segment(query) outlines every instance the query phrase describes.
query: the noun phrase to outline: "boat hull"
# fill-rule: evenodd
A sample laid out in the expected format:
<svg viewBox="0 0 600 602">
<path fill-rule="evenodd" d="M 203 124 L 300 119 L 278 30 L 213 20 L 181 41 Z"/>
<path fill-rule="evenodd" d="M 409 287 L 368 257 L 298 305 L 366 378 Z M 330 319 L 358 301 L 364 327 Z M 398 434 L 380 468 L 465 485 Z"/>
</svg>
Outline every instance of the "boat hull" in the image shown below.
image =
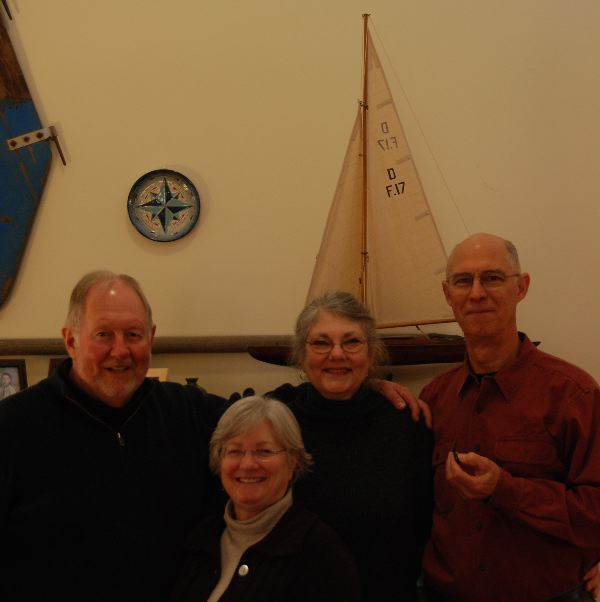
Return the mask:
<svg viewBox="0 0 600 602">
<path fill-rule="evenodd" d="M 462 337 L 439 337 L 433 336 L 429 338 L 423 336 L 409 337 L 383 337 L 390 357 L 389 365 L 410 365 L 444 363 L 454 363 L 463 361 L 465 353 L 465 345 Z M 270 345 L 248 346 L 248 352 L 254 359 L 276 365 L 289 365 L 289 360 L 291 349 L 289 344 L 275 344 Z"/>
</svg>

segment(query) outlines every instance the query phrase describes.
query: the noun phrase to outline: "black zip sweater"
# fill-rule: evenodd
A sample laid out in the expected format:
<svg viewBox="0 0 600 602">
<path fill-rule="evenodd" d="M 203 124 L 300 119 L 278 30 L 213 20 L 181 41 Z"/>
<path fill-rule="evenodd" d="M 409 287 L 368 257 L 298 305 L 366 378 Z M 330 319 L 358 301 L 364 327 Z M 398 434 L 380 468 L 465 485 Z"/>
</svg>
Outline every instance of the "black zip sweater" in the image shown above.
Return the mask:
<svg viewBox="0 0 600 602">
<path fill-rule="evenodd" d="M 181 545 L 193 525 L 214 507 L 208 507 L 216 498 L 217 483 L 208 470 L 208 444 L 213 428 L 227 403 L 219 397 L 204 394 L 197 388 L 146 379 L 125 408 L 113 409 L 90 397 L 71 383 L 68 376 L 71 365 L 68 359 L 53 376 L 0 402 L 0 599 L 14 601 L 51 600 L 72 601 L 155 601 L 168 599 L 180 561 Z"/>
</svg>

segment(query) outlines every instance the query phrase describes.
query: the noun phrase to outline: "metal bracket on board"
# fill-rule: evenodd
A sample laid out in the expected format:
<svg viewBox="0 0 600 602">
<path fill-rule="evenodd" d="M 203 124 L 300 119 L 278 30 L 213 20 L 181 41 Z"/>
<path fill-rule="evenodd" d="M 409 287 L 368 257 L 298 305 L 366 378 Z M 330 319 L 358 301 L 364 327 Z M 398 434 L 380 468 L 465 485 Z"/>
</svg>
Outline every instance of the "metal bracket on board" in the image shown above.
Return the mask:
<svg viewBox="0 0 600 602">
<path fill-rule="evenodd" d="M 54 142 L 62 162 L 66 167 L 66 161 L 58 140 L 58 138 L 53 127 L 51 125 L 50 127 L 44 128 L 23 134 L 6 140 L 9 150 L 13 151 L 42 141 L 47 140 Z"/>
<path fill-rule="evenodd" d="M 12 16 L 7 2 L 6 0 L 2 0 L 2 4 L 6 12 L 9 19 L 12 20 Z"/>
</svg>

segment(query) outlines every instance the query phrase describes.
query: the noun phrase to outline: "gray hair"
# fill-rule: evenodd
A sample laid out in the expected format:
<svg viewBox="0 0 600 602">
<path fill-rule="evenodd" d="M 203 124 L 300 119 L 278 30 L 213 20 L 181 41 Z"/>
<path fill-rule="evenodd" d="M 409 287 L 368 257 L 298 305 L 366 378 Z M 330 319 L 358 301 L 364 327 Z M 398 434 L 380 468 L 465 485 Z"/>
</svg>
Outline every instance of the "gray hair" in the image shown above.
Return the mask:
<svg viewBox="0 0 600 602">
<path fill-rule="evenodd" d="M 285 448 L 289 456 L 295 460 L 294 480 L 305 474 L 312 463 L 312 456 L 305 451 L 300 428 L 294 415 L 290 409 L 280 401 L 272 398 L 261 396 L 249 396 L 241 399 L 234 403 L 224 412 L 217 425 L 210 440 L 209 457 L 209 465 L 214 474 L 219 474 L 221 465 L 221 451 L 226 442 L 239 435 L 247 432 L 265 420 L 270 424 L 278 444 Z"/>
<path fill-rule="evenodd" d="M 517 249 L 515 245 L 511 241 L 504 239 L 505 246 L 508 260 L 512 267 L 517 273 L 521 273 L 521 267 Z"/>
<path fill-rule="evenodd" d="M 384 344 L 377 335 L 375 321 L 367 307 L 363 304 L 350 293 L 342 291 L 324 293 L 306 305 L 297 318 L 290 362 L 291 365 L 301 368 L 306 354 L 306 342 L 310 331 L 322 313 L 326 312 L 342 317 L 358 324 L 366 337 L 369 355 L 374 365 L 384 365 L 388 360 L 388 354 Z"/>
<path fill-rule="evenodd" d="M 74 287 L 71 294 L 68 311 L 65 322 L 65 325 L 78 333 L 80 326 L 82 317 L 84 313 L 85 305 L 90 290 L 97 285 L 102 285 L 108 287 L 115 282 L 120 282 L 132 289 L 138 296 L 143 304 L 147 325 L 151 328 L 153 324 L 152 317 L 152 311 L 150 305 L 137 280 L 126 274 L 117 274 L 113 272 L 104 270 L 100 270 L 90 272 L 83 276 Z"/>
</svg>

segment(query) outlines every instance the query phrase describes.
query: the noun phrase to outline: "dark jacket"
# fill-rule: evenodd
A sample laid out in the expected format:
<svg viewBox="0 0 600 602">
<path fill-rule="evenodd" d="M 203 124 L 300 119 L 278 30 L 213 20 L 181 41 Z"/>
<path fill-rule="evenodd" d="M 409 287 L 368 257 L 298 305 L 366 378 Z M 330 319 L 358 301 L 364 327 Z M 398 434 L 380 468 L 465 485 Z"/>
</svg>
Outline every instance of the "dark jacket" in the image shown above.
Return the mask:
<svg viewBox="0 0 600 602">
<path fill-rule="evenodd" d="M 24 600 L 97 601 L 101 602 L 167 600 L 180 564 L 179 552 L 190 529 L 206 515 L 207 494 L 211 478 L 207 470 L 208 440 L 223 406 L 219 398 L 205 396 L 196 388 L 146 379 L 125 408 L 111 408 L 86 395 L 69 381 L 70 359 L 53 376 L 0 402 L 0 599 L 13 602 Z"/>
<path fill-rule="evenodd" d="M 315 515 L 298 504 L 293 504 L 271 531 L 264 539 L 247 549 L 237 566 L 247 565 L 248 572 L 244 575 L 237 569 L 228 588 L 218 602 L 358 602 L 360 598 L 358 578 L 353 560 L 337 535 Z M 170 602 L 206 601 L 218 581 L 220 572 L 220 539 L 226 525 L 221 515 L 210 518 L 201 523 L 190 536 L 187 543 L 188 555 Z"/>
</svg>

